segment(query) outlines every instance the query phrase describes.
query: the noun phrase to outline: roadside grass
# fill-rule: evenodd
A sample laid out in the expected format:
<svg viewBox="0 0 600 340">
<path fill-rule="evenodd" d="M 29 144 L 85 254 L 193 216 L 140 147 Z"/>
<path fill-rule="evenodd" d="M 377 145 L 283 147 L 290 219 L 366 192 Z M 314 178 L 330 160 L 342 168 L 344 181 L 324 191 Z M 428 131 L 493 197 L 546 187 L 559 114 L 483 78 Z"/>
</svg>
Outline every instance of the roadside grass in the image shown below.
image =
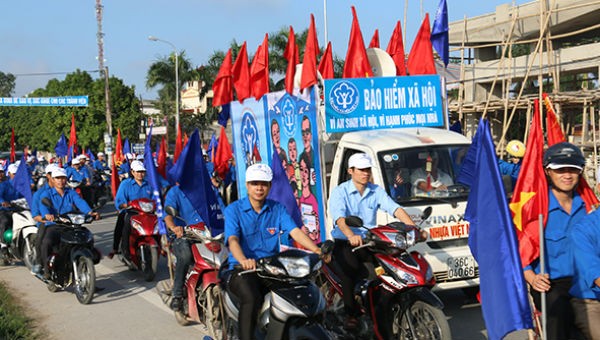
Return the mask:
<svg viewBox="0 0 600 340">
<path fill-rule="evenodd" d="M 0 339 L 12 340 L 31 339 L 37 339 L 39 338 L 35 332 L 33 320 L 27 317 L 21 306 L 18 305 L 18 301 L 11 295 L 5 282 L 0 281 Z"/>
</svg>

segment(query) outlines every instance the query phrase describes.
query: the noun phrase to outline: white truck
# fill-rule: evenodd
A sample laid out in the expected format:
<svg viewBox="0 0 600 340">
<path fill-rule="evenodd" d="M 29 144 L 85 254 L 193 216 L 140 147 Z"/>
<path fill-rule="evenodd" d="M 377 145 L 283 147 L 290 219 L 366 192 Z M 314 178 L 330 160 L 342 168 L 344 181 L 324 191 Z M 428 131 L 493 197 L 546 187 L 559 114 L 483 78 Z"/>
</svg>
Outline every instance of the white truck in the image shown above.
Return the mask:
<svg viewBox="0 0 600 340">
<path fill-rule="evenodd" d="M 350 156 L 355 153 L 364 152 L 373 159 L 372 182 L 384 188 L 407 212 L 417 224 L 425 207 L 432 207 L 432 214 L 422 226 L 429 234 L 428 240 L 412 248 L 423 254 L 431 266 L 437 283 L 436 289 L 466 288 L 472 292 L 479 282 L 478 268 L 468 248 L 469 223 L 463 219 L 469 189 L 456 182 L 464 155 L 470 144 L 470 140 L 460 134 L 448 130 L 436 128 L 401 128 L 397 129 L 370 130 L 344 133 L 337 144 L 329 178 L 329 194 L 339 184 L 349 179 L 347 164 Z M 386 224 L 395 219 L 384 212 L 378 212 L 377 219 L 378 224 Z M 437 165 L 438 183 L 428 181 L 423 175 L 431 174 Z M 440 190 L 422 191 L 418 187 L 423 180 L 428 188 L 436 187 Z M 330 216 L 327 216 L 327 235 L 330 236 L 333 223 Z M 447 176 L 442 179 L 444 172 Z"/>
</svg>

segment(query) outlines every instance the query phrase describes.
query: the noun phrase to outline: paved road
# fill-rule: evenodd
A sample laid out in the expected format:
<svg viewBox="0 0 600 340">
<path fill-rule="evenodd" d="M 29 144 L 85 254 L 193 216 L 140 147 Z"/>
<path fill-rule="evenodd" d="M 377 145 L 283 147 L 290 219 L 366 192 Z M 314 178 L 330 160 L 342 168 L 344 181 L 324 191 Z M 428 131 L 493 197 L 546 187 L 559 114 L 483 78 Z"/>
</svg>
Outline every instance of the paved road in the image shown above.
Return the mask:
<svg viewBox="0 0 600 340">
<path fill-rule="evenodd" d="M 155 339 L 202 338 L 204 327 L 199 325 L 182 327 L 177 324 L 172 313 L 160 298 L 156 288 L 156 282 L 168 279 L 166 259 L 161 257 L 159 264 L 159 272 L 154 282 L 145 282 L 140 273 L 130 271 L 116 259 L 110 260 L 105 258 L 96 266 L 97 286 L 105 289 L 97 293 L 90 305 L 80 305 L 71 290 L 50 293 L 42 282 L 35 278 L 22 266 L 14 266 L 0 267 L 0 280 L 5 281 L 26 306 L 27 310 L 47 332 L 44 337 L 51 340 L 111 339 Z M 477 340 L 487 338 L 479 304 L 465 298 L 461 291 L 456 290 L 439 293 L 446 306 L 445 312 L 448 317 L 454 339 Z M 94 232 L 96 244 L 103 254 L 108 254 L 112 245 L 112 233 L 117 214 L 104 208 L 102 220 L 93 223 L 89 228 Z M 512 340 L 518 340 L 528 338 L 523 331 L 508 337 Z"/>
</svg>

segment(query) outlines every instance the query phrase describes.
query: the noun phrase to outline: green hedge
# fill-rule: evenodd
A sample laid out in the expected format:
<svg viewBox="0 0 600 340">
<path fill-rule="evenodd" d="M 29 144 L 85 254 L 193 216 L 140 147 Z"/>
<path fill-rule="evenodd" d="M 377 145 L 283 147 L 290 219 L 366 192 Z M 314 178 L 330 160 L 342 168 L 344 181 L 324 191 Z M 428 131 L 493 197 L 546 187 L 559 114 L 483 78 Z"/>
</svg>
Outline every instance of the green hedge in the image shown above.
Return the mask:
<svg viewBox="0 0 600 340">
<path fill-rule="evenodd" d="M 17 303 L 14 298 L 10 293 L 5 283 L 6 282 L 0 282 L 0 339 L 14 340 L 21 339 L 36 339 L 37 337 L 34 331 L 34 326 L 32 320 L 26 316 L 24 311 Z"/>
</svg>

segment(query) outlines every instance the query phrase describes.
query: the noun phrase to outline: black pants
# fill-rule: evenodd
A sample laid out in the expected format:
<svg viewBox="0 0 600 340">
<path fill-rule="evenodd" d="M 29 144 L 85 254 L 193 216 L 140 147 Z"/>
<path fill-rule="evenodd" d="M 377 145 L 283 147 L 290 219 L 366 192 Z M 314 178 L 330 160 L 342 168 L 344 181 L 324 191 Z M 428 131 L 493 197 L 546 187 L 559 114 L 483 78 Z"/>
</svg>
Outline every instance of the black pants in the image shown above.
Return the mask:
<svg viewBox="0 0 600 340">
<path fill-rule="evenodd" d="M 48 273 L 48 259 L 55 247 L 57 247 L 60 243 L 61 231 L 63 227 L 54 224 L 45 227 L 45 231 L 42 239 L 40 248 L 41 252 L 41 257 L 44 270 L 45 273 Z"/>
<path fill-rule="evenodd" d="M 95 195 L 96 189 L 92 186 L 85 185 L 81 187 L 81 192 L 82 196 L 89 206 L 93 209 L 96 203 L 96 193 Z"/>
<path fill-rule="evenodd" d="M 8 210 L 0 210 L 0 237 L 2 241 L 3 242 L 4 242 L 4 238 L 3 236 L 5 231 L 12 229 L 12 211 Z"/>
<path fill-rule="evenodd" d="M 130 218 L 138 213 L 128 210 L 123 210 L 118 214 L 117 220 L 114 231 L 113 242 L 113 250 L 117 251 L 121 249 L 123 256 L 129 259 L 130 258 L 129 243 L 129 239 L 131 232 L 131 225 Z M 121 247 L 118 246 L 121 245 Z"/>
<path fill-rule="evenodd" d="M 269 281 L 259 278 L 256 273 L 250 273 L 242 275 L 237 274 L 243 270 L 232 270 L 228 285 L 230 290 L 240 301 L 240 305 L 238 319 L 239 329 L 238 333 L 241 340 L 247 340 L 254 339 L 254 332 L 257 321 L 258 314 L 263 302 L 264 296 L 269 290 L 270 285 Z"/>
<path fill-rule="evenodd" d="M 42 247 L 41 247 L 44 236 L 46 231 L 46 227 L 45 223 L 40 223 L 38 229 L 36 236 L 35 248 L 36 252 L 36 260 L 37 264 L 42 264 L 44 260 L 44 256 L 42 256 Z"/>
<path fill-rule="evenodd" d="M 373 261 L 372 256 L 368 250 L 364 248 L 352 253 L 352 247 L 347 240 L 343 240 L 335 239 L 335 247 L 333 251 L 333 260 L 332 265 L 341 282 L 344 306 L 347 313 L 354 316 L 358 311 L 355 305 L 354 292 L 354 288 L 359 281 L 368 277 L 369 273 L 367 268 L 364 263 Z"/>
<path fill-rule="evenodd" d="M 562 278 L 551 280 L 551 288 L 546 294 L 546 302 L 547 314 L 546 318 L 547 332 L 547 339 L 552 340 L 561 340 L 570 338 L 570 334 L 574 329 L 574 314 L 570 302 L 571 297 L 568 292 L 571 286 L 572 279 L 570 278 Z M 531 290 L 531 294 L 533 298 L 536 308 L 541 311 L 541 294 L 535 290 Z"/>
</svg>

